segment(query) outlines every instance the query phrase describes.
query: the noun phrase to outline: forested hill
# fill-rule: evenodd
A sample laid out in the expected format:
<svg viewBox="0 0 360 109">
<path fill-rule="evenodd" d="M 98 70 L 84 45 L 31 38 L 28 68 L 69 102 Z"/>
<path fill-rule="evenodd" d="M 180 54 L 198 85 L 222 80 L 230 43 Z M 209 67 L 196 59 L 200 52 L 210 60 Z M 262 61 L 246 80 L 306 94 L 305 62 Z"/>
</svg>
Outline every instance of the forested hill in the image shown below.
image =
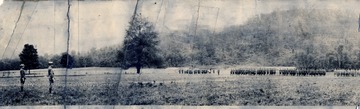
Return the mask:
<svg viewBox="0 0 360 109">
<path fill-rule="evenodd" d="M 187 31 L 174 31 L 167 33 L 159 33 L 160 43 L 159 47 L 163 62 L 163 67 L 202 66 L 219 66 L 226 65 L 235 66 L 239 65 L 252 66 L 295 66 L 301 68 L 319 69 L 348 68 L 360 68 L 360 34 L 358 31 L 358 17 L 360 16 L 352 11 L 334 10 L 309 10 L 293 9 L 295 10 L 277 11 L 252 18 L 242 25 L 230 25 L 219 32 L 214 33 L 214 29 L 198 29 L 196 35 L 191 34 Z M 117 67 L 121 66 L 122 58 L 117 58 L 122 56 L 121 41 L 119 45 L 97 49 L 92 49 L 86 53 L 78 55 L 73 50 L 71 54 L 74 58 L 74 62 L 73 67 Z M 39 68 L 46 68 L 47 62 L 51 60 L 55 63 L 53 67 L 61 67 L 60 62 L 62 56 L 60 54 L 52 56 L 39 56 L 40 65 Z M 4 59 L 0 61 L 0 70 L 18 69 L 20 63 L 20 59 Z"/>
<path fill-rule="evenodd" d="M 193 62 L 196 65 L 210 65 L 214 64 L 239 65 L 283 66 L 294 66 L 310 68 L 329 67 L 346 67 L 346 64 L 352 64 L 347 66 L 355 67 L 359 51 L 360 33 L 357 32 L 358 28 L 358 14 L 351 11 L 333 10 L 311 10 L 293 9 L 295 10 L 278 11 L 267 14 L 263 14 L 259 17 L 255 17 L 243 25 L 238 25 L 225 28 L 222 32 L 213 34 L 213 31 L 202 30 L 195 36 L 186 34 L 185 32 L 175 32 L 163 37 L 162 44 L 167 62 L 171 65 L 187 65 Z M 352 61 L 347 63 L 343 60 Z M 334 63 L 339 63 L 340 60 L 340 65 Z M 185 62 L 181 61 L 185 59 Z"/>
</svg>

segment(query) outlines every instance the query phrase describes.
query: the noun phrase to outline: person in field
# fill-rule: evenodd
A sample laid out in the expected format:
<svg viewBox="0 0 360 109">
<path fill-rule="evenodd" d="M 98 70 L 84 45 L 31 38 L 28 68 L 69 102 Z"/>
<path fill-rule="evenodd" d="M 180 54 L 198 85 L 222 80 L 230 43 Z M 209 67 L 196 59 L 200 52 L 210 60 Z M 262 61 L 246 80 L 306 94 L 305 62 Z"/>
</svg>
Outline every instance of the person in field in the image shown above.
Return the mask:
<svg viewBox="0 0 360 109">
<path fill-rule="evenodd" d="M 25 70 L 24 69 L 25 65 L 23 64 L 21 64 L 20 67 L 21 67 L 20 70 L 20 79 L 21 87 L 21 91 L 23 91 L 23 87 L 26 79 L 25 74 Z"/>
<path fill-rule="evenodd" d="M 49 86 L 50 85 L 49 89 L 49 93 L 53 92 L 52 91 L 52 85 L 54 82 L 54 71 L 52 69 L 52 64 L 53 64 L 51 61 L 47 64 L 49 64 L 48 71 L 49 84 L 50 82 Z"/>
</svg>

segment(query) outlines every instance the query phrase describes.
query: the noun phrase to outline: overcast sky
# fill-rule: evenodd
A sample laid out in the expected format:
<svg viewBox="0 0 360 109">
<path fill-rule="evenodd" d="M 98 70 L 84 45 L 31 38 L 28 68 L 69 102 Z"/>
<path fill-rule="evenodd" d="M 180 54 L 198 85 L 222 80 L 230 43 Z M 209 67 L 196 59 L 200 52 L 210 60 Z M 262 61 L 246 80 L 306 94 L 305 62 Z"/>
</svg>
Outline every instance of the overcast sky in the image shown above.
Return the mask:
<svg viewBox="0 0 360 109">
<path fill-rule="evenodd" d="M 261 18 L 260 14 L 281 10 L 286 10 L 295 8 L 308 9 L 335 9 L 348 10 L 354 13 L 360 13 L 359 0 L 348 0 L 344 1 L 336 0 L 200 0 L 200 4 L 198 0 L 140 0 L 142 1 L 139 5 L 139 12 L 150 21 L 153 22 L 159 32 L 168 32 L 176 30 L 184 30 L 189 31 L 189 27 L 193 27 L 197 14 L 199 8 L 199 14 L 198 27 L 217 31 L 221 31 L 224 27 L 232 25 L 241 25 L 250 18 L 257 17 Z M 40 55 L 66 52 L 67 24 L 67 20 L 66 16 L 67 8 L 67 0 L 58 0 L 54 1 L 26 2 L 20 20 L 16 23 L 21 9 L 22 1 L 4 1 L 0 7 L 0 58 L 13 57 L 17 57 L 22 49 L 24 44 L 27 43 L 35 45 Z M 122 43 L 129 20 L 134 11 L 136 0 L 128 0 L 96 1 L 90 0 L 88 1 L 72 1 L 70 10 L 71 22 L 71 28 L 70 51 L 80 51 L 80 53 L 86 52 L 91 48 L 101 48 L 101 47 L 118 45 Z M 13 37 L 10 36 L 14 30 Z M 13 29 L 17 23 L 16 29 Z M 358 17 L 358 14 L 353 16 Z"/>
</svg>

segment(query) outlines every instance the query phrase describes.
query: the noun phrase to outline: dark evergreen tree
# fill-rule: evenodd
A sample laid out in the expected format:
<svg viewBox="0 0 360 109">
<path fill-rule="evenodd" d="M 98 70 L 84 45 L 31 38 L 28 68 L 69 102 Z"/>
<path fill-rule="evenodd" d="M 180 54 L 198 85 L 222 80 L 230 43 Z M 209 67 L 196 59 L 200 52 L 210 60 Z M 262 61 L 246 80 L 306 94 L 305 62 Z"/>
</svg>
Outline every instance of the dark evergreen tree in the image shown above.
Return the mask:
<svg viewBox="0 0 360 109">
<path fill-rule="evenodd" d="M 39 64 L 38 56 L 37 52 L 37 48 L 36 50 L 33 45 L 27 44 L 25 44 L 23 50 L 19 55 L 21 62 L 21 63 L 25 65 L 25 69 L 29 70 L 29 74 L 30 73 L 30 69 L 33 69 L 38 68 Z"/>
<path fill-rule="evenodd" d="M 70 54 L 66 53 L 62 53 L 60 64 L 63 66 L 61 67 L 72 68 L 74 63 L 74 59 Z"/>
</svg>

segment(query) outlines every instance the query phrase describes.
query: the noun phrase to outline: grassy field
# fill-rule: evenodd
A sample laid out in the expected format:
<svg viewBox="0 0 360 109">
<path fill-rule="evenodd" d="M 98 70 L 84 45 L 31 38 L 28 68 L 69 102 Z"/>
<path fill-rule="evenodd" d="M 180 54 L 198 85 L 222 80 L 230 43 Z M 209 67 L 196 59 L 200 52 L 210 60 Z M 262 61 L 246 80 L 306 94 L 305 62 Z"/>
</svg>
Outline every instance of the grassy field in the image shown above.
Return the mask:
<svg viewBox="0 0 360 109">
<path fill-rule="evenodd" d="M 231 105 L 235 106 L 240 105 L 252 106 L 253 105 L 276 106 L 290 106 L 307 105 L 311 106 L 346 105 L 355 105 L 360 104 L 360 88 L 358 85 L 360 82 L 360 77 L 336 77 L 331 74 L 327 74 L 327 76 L 317 76 L 313 77 L 309 76 L 303 77 L 291 76 L 269 75 L 259 76 L 261 75 L 230 75 L 228 71 L 222 70 L 220 74 L 199 74 L 195 75 L 183 74 L 178 74 L 176 69 L 145 69 L 143 74 L 139 75 L 135 74 L 130 70 L 125 73 L 120 74 L 118 69 L 108 69 L 103 71 L 97 70 L 98 73 L 91 73 L 83 75 L 76 75 L 68 76 L 66 98 L 64 102 L 64 76 L 59 75 L 55 77 L 54 93 L 48 94 L 48 79 L 45 77 L 28 77 L 25 84 L 25 91 L 20 93 L 20 87 L 19 78 L 14 77 L 0 78 L 0 105 L 52 105 L 63 104 L 80 105 L 106 105 L 110 104 L 115 105 L 194 105 L 198 106 L 203 105 Z M 77 69 L 69 70 L 70 73 Z"/>
</svg>

